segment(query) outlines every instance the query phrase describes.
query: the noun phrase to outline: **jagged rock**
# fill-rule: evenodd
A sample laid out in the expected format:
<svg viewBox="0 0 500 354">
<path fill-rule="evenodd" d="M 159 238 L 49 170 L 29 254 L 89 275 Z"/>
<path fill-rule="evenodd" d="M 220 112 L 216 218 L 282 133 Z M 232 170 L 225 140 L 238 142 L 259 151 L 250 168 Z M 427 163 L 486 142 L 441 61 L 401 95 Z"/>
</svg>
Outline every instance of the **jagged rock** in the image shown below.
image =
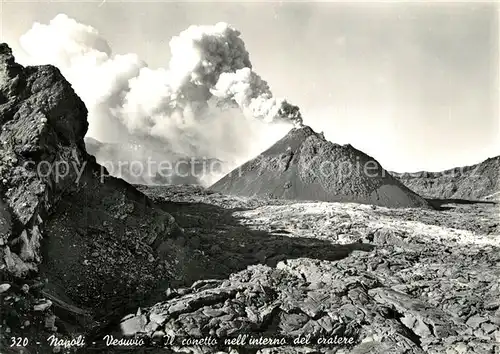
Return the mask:
<svg viewBox="0 0 500 354">
<path fill-rule="evenodd" d="M 439 338 L 444 337 L 448 337 L 456 334 L 456 329 L 445 320 L 446 316 L 444 312 L 440 311 L 412 298 L 405 294 L 386 288 L 377 288 L 369 291 L 369 294 L 374 297 L 376 301 L 384 305 L 390 306 L 402 316 L 402 322 L 420 337 L 424 338 L 432 335 Z"/>
<path fill-rule="evenodd" d="M 160 282 L 180 284 L 196 275 L 197 256 L 190 251 L 182 232 L 171 215 L 153 204 L 149 199 L 126 182 L 112 177 L 86 152 L 84 140 L 88 125 L 86 108 L 57 68 L 49 65 L 24 67 L 15 63 L 11 50 L 5 43 L 0 46 L 0 278 L 31 279 L 37 274 L 49 279 L 50 286 L 44 290 L 57 306 L 53 305 L 59 315 L 63 315 L 71 308 L 84 308 L 91 318 L 84 321 L 89 327 L 82 327 L 83 320 L 76 320 L 80 332 L 95 326 L 94 319 L 100 319 L 103 326 L 121 314 L 122 309 L 143 298 L 157 287 Z M 99 257 L 90 257 L 98 249 Z"/>
<path fill-rule="evenodd" d="M 147 322 L 146 317 L 143 315 L 139 315 L 123 320 L 120 325 L 123 335 L 130 335 L 138 332 L 142 332 L 145 330 L 145 326 Z M 151 327 L 150 330 L 154 330 Z"/>
<path fill-rule="evenodd" d="M 45 319 L 45 328 L 52 330 L 54 327 L 56 319 L 56 316 L 52 315 L 47 315 Z"/>
<path fill-rule="evenodd" d="M 243 196 L 256 196 L 296 200 L 313 200 L 333 202 L 354 202 L 372 204 L 390 207 L 430 207 L 426 201 L 403 185 L 382 168 L 376 160 L 349 145 L 343 146 L 326 141 L 322 135 L 315 133 L 310 127 L 304 126 L 291 130 L 285 137 L 254 159 L 237 168 L 210 187 L 213 191 Z"/>
<path fill-rule="evenodd" d="M 26 295 L 29 291 L 29 289 L 30 289 L 28 284 L 23 284 L 22 288 L 21 289 Z"/>
<path fill-rule="evenodd" d="M 49 300 L 47 300 L 42 303 L 35 305 L 34 308 L 35 311 L 44 311 L 51 307 L 52 306 L 52 302 Z"/>
<path fill-rule="evenodd" d="M 500 343 L 500 330 L 497 330 L 494 334 L 494 338 L 496 342 Z"/>
<path fill-rule="evenodd" d="M 7 242 L 7 241 L 10 237 L 12 229 L 12 225 L 10 213 L 8 210 L 8 206 L 4 203 L 2 199 L 0 199 L 0 246 L 4 246 Z"/>
<path fill-rule="evenodd" d="M 487 318 L 485 318 L 481 316 L 476 315 L 471 317 L 467 320 L 466 324 L 474 329 L 476 329 L 480 327 L 482 323 L 487 322 Z"/>
<path fill-rule="evenodd" d="M 493 315 L 491 321 L 496 324 L 500 326 L 500 309 L 498 309 Z"/>
</svg>

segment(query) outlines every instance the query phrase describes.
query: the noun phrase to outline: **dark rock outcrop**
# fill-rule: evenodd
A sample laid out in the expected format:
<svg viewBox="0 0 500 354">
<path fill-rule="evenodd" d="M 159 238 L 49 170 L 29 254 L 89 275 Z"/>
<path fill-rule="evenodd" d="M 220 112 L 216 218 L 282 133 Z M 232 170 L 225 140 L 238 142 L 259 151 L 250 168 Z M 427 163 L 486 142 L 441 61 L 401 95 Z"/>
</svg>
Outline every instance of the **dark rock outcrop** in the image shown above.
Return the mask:
<svg viewBox="0 0 500 354">
<path fill-rule="evenodd" d="M 343 146 L 326 141 L 323 136 L 314 132 L 310 127 L 293 128 L 286 136 L 256 158 L 234 170 L 210 187 L 212 190 L 224 193 L 245 196 L 261 196 L 273 198 L 300 200 L 313 200 L 333 202 L 349 202 L 364 203 L 390 207 L 429 207 L 428 203 L 418 195 L 411 191 L 385 171 L 376 160 L 349 145 Z"/>
<path fill-rule="evenodd" d="M 112 177 L 85 150 L 84 137 L 87 130 L 87 109 L 57 68 L 50 66 L 23 67 L 15 63 L 11 50 L 5 43 L 0 46 L 0 282 L 12 286 L 2 294 L 2 331 L 12 336 L 20 331 L 32 341 L 40 336 L 45 341 L 43 321 L 57 317 L 47 329 L 60 328 L 57 333 L 86 330 L 94 326 L 104 325 L 125 308 L 147 296 L 156 288 L 166 284 L 181 283 L 188 277 L 191 253 L 187 249 L 182 230 L 171 215 L 155 207 L 149 199 L 126 182 Z M 33 312 L 39 298 L 46 298 L 40 302 L 42 310 Z"/>
<path fill-rule="evenodd" d="M 429 172 L 399 173 L 391 172 L 391 174 L 416 193 L 429 198 L 450 199 L 479 200 L 490 200 L 495 201 L 500 200 L 500 155 L 471 166 L 459 167 L 439 172 Z"/>
</svg>

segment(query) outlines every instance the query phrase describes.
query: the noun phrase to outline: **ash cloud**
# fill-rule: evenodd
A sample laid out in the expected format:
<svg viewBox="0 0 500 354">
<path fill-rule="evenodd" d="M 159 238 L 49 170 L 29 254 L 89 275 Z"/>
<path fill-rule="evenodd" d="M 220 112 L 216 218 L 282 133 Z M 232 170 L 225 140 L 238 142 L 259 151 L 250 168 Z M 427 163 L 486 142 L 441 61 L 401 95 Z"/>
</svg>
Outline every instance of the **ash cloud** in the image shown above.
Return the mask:
<svg viewBox="0 0 500 354">
<path fill-rule="evenodd" d="M 89 129 L 87 137 L 122 146 L 133 144 L 134 158 L 144 159 L 153 155 L 159 158 L 174 160 L 181 158 L 216 158 L 226 162 L 221 175 L 256 155 L 287 133 L 292 126 L 303 125 L 299 108 L 282 99 L 274 97 L 267 82 L 253 71 L 249 54 L 238 30 L 223 22 L 208 26 L 191 26 L 170 40 L 171 59 L 166 68 L 152 69 L 135 54 L 113 54 L 110 46 L 93 27 L 82 24 L 63 14 L 59 14 L 47 24 L 35 23 L 31 29 L 19 39 L 21 46 L 28 55 L 30 65 L 51 64 L 58 67 L 85 103 L 89 112 Z M 97 150 L 96 155 L 97 161 L 129 159 L 126 148 Z M 203 183 L 210 183 L 222 176 L 209 176 Z"/>
</svg>

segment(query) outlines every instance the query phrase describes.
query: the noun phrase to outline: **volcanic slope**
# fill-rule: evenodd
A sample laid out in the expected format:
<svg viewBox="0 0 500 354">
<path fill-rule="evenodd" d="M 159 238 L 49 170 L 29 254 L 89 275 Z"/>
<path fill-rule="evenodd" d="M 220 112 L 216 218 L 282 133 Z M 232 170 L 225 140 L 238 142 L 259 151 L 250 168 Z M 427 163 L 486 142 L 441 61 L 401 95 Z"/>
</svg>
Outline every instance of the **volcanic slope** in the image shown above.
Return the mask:
<svg viewBox="0 0 500 354">
<path fill-rule="evenodd" d="M 351 146 L 331 143 L 307 126 L 291 129 L 287 135 L 257 157 L 234 170 L 210 187 L 213 191 L 242 196 L 257 196 L 282 199 L 299 200 L 311 200 L 333 202 L 352 202 L 390 207 L 430 207 L 426 200 L 410 190 L 384 170 L 376 160 Z"/>
</svg>

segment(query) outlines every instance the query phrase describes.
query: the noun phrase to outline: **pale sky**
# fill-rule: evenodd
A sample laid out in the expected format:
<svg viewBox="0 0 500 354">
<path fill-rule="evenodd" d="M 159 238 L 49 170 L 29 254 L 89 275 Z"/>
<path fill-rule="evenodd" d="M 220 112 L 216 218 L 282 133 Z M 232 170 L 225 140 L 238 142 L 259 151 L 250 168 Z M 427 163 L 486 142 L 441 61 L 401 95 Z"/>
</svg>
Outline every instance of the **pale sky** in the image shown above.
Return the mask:
<svg viewBox="0 0 500 354">
<path fill-rule="evenodd" d="M 396 171 L 437 170 L 476 163 L 500 153 L 499 90 L 499 40 L 498 5 L 494 3 L 377 3 L 273 2 L 213 2 L 209 3 L 155 2 L 34 2 L 11 1 L 1 4 L 1 41 L 6 42 L 21 56 L 18 40 L 36 22 L 47 23 L 57 14 L 64 13 L 80 22 L 96 28 L 117 54 L 136 53 L 152 67 L 166 67 L 170 58 L 168 43 L 171 37 L 193 24 L 212 24 L 222 21 L 230 23 L 241 31 L 255 71 L 269 83 L 276 96 L 284 97 L 301 108 L 305 123 L 324 133 L 329 140 L 339 143 L 348 143 L 374 157 L 387 169 Z"/>
</svg>

